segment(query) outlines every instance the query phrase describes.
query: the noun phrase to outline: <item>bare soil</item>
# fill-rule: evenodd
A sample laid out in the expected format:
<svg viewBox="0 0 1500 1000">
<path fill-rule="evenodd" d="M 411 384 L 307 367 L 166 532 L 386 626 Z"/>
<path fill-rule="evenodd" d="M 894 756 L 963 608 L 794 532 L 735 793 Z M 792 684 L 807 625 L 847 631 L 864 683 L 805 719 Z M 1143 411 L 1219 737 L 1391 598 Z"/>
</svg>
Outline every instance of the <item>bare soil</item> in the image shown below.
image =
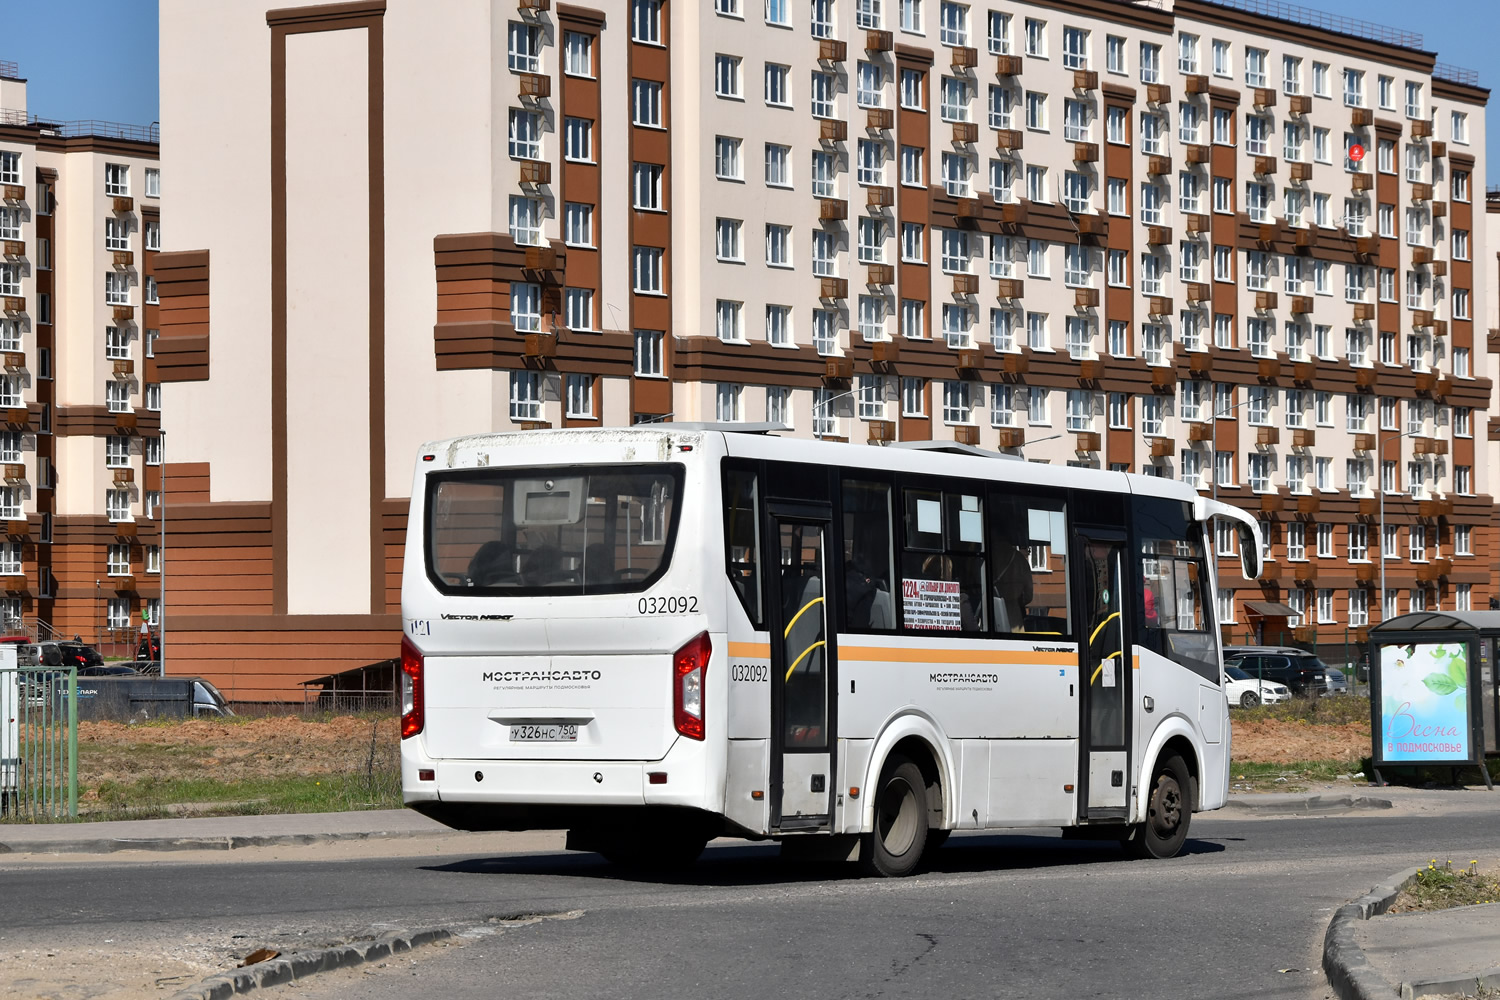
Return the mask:
<svg viewBox="0 0 1500 1000">
<path fill-rule="evenodd" d="M 1308 761 L 1345 760 L 1356 762 L 1371 752 L 1370 726 L 1368 722 L 1353 722 L 1338 724 L 1319 724 L 1298 720 L 1246 720 L 1232 719 L 1232 754 L 1235 762 L 1285 764 Z"/>
</svg>

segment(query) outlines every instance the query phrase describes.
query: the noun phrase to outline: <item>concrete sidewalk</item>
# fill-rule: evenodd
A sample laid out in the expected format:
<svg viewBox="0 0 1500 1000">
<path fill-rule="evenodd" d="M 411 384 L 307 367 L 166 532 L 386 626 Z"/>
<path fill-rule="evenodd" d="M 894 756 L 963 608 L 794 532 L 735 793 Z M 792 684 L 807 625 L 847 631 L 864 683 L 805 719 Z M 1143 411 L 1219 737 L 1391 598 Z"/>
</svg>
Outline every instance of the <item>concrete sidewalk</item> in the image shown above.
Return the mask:
<svg viewBox="0 0 1500 1000">
<path fill-rule="evenodd" d="M 1491 986 L 1500 984 L 1500 902 L 1428 912 L 1380 915 L 1354 925 L 1354 938 L 1372 968 L 1389 983 L 1400 988 L 1403 997 L 1419 997 L 1425 994 L 1474 993 L 1476 978 Z"/>
</svg>

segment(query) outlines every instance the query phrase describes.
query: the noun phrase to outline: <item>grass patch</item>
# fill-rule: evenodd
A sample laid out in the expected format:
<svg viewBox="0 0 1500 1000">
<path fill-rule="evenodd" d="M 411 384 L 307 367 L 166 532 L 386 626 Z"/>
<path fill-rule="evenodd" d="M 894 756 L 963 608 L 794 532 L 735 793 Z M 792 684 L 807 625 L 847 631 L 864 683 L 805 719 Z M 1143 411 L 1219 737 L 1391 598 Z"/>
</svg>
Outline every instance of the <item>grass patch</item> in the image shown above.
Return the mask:
<svg viewBox="0 0 1500 1000">
<path fill-rule="evenodd" d="M 1358 761 L 1342 760 L 1321 760 L 1287 763 L 1233 762 L 1231 766 L 1231 792 L 1303 792 L 1313 785 L 1340 783 L 1346 786 L 1364 786 L 1368 779 L 1361 775 L 1350 780 L 1345 777 L 1360 771 Z"/>
<path fill-rule="evenodd" d="M 1314 725 L 1342 725 L 1350 723 L 1369 723 L 1371 707 L 1368 696 L 1341 695 L 1328 697 L 1298 697 L 1273 705 L 1264 705 L 1251 709 L 1236 709 L 1233 718 L 1237 721 L 1267 721 L 1298 722 Z"/>
<path fill-rule="evenodd" d="M 1494 872 L 1480 871 L 1477 860 L 1471 860 L 1466 867 L 1454 869 L 1452 859 L 1441 862 L 1432 858 L 1392 905 L 1391 912 L 1429 911 L 1483 903 L 1500 902 L 1500 880 Z"/>
<path fill-rule="evenodd" d="M 129 783 L 111 781 L 102 783 L 86 804 L 86 817 L 89 821 L 158 818 L 188 815 L 248 815 L 348 811 L 400 808 L 402 804 L 399 767 L 366 775 L 338 774 L 315 776 L 301 775 L 225 782 L 208 779 L 145 779 Z"/>
</svg>

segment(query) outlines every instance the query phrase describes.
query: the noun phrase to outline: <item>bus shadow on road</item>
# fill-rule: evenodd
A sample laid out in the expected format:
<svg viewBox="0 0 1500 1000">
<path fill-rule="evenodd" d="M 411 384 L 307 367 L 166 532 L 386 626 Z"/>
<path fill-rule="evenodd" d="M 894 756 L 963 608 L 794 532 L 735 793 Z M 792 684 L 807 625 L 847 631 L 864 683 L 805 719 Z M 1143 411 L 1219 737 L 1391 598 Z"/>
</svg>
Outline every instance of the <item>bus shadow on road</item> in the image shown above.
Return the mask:
<svg viewBox="0 0 1500 1000">
<path fill-rule="evenodd" d="M 687 868 L 667 871 L 635 869 L 612 865 L 594 853 L 514 855 L 467 859 L 423 867 L 423 871 L 476 875 L 551 876 L 669 885 L 693 885 L 717 887 L 744 887 L 855 880 L 866 877 L 856 863 L 783 859 L 776 844 L 711 847 L 697 863 Z M 1059 836 L 1013 835 L 973 835 L 953 838 L 924 864 L 923 874 L 952 875 L 1074 867 L 1080 865 L 1127 863 L 1131 860 L 1116 842 L 1065 839 Z M 1179 856 L 1216 854 L 1227 850 L 1221 842 L 1189 839 Z"/>
</svg>

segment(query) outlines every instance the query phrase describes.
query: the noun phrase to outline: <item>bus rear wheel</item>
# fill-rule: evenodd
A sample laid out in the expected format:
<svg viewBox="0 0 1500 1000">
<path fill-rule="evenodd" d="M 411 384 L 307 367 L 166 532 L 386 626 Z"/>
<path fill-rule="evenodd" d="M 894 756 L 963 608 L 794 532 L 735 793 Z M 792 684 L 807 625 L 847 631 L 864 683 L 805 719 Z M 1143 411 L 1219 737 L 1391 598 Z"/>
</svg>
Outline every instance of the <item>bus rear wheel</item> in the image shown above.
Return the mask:
<svg viewBox="0 0 1500 1000">
<path fill-rule="evenodd" d="M 1132 828 L 1130 837 L 1123 842 L 1126 850 L 1136 858 L 1167 859 L 1179 853 L 1188 835 L 1192 811 L 1190 774 L 1184 761 L 1179 755 L 1171 754 L 1158 762 L 1148 789 L 1147 817 L 1145 822 Z"/>
<path fill-rule="evenodd" d="M 926 782 L 919 767 L 907 758 L 893 754 L 883 769 L 874 804 L 874 830 L 861 838 L 860 863 L 866 873 L 883 877 L 902 877 L 912 874 L 921 862 L 929 836 Z"/>
</svg>

